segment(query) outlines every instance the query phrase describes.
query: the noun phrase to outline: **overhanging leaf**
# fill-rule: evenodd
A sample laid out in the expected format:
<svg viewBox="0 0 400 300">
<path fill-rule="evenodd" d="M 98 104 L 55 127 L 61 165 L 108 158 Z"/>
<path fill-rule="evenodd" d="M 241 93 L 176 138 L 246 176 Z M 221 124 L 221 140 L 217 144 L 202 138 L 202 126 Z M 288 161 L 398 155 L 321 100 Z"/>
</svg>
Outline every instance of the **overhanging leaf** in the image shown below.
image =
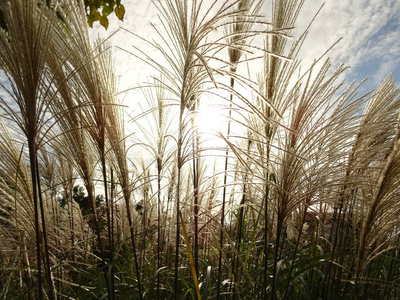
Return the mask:
<svg viewBox="0 0 400 300">
<path fill-rule="evenodd" d="M 115 13 L 118 18 L 118 19 L 122 21 L 124 17 L 125 13 L 125 8 L 121 3 L 120 5 L 115 7 Z"/>
</svg>

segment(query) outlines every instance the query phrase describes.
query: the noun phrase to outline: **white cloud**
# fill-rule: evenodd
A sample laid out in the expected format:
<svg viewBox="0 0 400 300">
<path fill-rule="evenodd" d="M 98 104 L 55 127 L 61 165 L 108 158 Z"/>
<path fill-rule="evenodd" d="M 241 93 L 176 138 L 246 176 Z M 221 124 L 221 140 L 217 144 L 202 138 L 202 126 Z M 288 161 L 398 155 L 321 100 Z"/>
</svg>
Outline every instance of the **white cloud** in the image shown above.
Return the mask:
<svg viewBox="0 0 400 300">
<path fill-rule="evenodd" d="M 400 2 L 393 0 L 384 1 L 374 0 L 365 1 L 353 0 L 328 0 L 312 27 L 307 41 L 302 52 L 304 59 L 309 61 L 321 54 L 338 39 L 342 38 L 341 42 L 334 48 L 330 55 L 334 62 L 343 63 L 352 67 L 349 75 L 361 78 L 369 76 L 374 83 L 386 76 L 383 72 L 391 73 L 399 66 L 400 49 L 399 45 L 400 37 L 399 25 L 400 15 Z M 298 23 L 299 28 L 305 28 L 306 24 L 321 3 L 320 1 L 307 1 Z M 357 70 L 367 63 L 375 65 L 377 71 L 372 74 L 357 74 Z"/>
</svg>

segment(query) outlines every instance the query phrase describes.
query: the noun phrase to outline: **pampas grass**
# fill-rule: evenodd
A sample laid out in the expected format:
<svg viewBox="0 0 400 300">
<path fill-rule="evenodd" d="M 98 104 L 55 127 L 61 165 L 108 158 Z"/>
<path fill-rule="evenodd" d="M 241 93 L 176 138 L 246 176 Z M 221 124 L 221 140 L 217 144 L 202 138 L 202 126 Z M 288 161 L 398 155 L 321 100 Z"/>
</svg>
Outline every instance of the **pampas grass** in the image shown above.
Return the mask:
<svg viewBox="0 0 400 300">
<path fill-rule="evenodd" d="M 154 68 L 154 76 L 141 86 L 137 115 L 130 119 L 126 113 L 127 107 L 118 99 L 111 48 L 107 41 L 90 41 L 82 1 L 42 2 L 16 0 L 3 2 L 0 7 L 7 26 L 0 34 L 0 64 L 6 79 L 2 84 L 0 132 L 0 298 L 56 299 L 354 299 L 364 297 L 396 299 L 400 296 L 398 285 L 399 215 L 399 130 L 400 94 L 393 77 L 389 76 L 374 90 L 364 95 L 358 92 L 363 82 L 345 84 L 346 65 L 335 65 L 329 58 L 329 51 L 334 51 L 335 44 L 306 67 L 299 56 L 312 21 L 298 37 L 290 38 L 304 0 L 272 1 L 271 7 L 261 1 L 227 0 L 201 1 L 169 0 L 153 3 L 159 14 L 159 27 L 154 26 L 155 38 L 150 42 L 132 32 L 132 37 L 145 42 L 160 54 L 151 57 L 139 47 L 124 50 L 145 61 Z M 209 146 L 198 119 L 198 111 L 207 110 L 206 99 L 226 107 L 226 132 L 217 132 L 222 147 Z M 271 20 L 262 16 L 271 8 Z"/>
<path fill-rule="evenodd" d="M 2 49 L 0 63 L 9 81 L 9 87 L 3 87 L 15 104 L 10 104 L 3 98 L 1 102 L 2 108 L 17 125 L 26 138 L 29 155 L 33 201 L 34 206 L 37 261 L 38 269 L 38 297 L 43 298 L 41 271 L 43 259 L 47 285 L 47 291 L 50 299 L 54 299 L 54 294 L 47 237 L 46 218 L 41 190 L 38 161 L 38 150 L 41 145 L 41 131 L 46 121 L 47 101 L 51 96 L 49 85 L 52 79 L 47 77 L 45 66 L 50 47 L 46 46 L 51 42 L 51 23 L 55 17 L 53 12 L 46 7 L 38 11 L 34 3 L 26 3 L 22 1 L 13 2 L 3 2 L 1 7 L 7 27 L 8 33 L 2 32 L 0 41 Z M 43 245 L 45 253 L 40 253 Z"/>
</svg>

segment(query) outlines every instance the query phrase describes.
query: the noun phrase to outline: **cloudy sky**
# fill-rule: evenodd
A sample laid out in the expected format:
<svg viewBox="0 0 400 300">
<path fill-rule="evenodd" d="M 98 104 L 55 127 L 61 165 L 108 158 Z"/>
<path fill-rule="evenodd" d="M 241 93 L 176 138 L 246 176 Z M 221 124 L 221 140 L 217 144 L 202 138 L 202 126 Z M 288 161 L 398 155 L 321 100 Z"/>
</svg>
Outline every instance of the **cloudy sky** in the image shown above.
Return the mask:
<svg viewBox="0 0 400 300">
<path fill-rule="evenodd" d="M 396 0 L 381 1 L 377 0 L 327 0 L 322 11 L 311 30 L 309 38 L 304 48 L 309 51 L 309 57 L 315 57 L 317 53 L 322 51 L 336 40 L 342 38 L 341 42 L 334 48 L 330 55 L 334 61 L 348 65 L 352 68 L 348 74 L 349 79 L 362 79 L 368 76 L 370 81 L 366 85 L 373 87 L 389 74 L 393 72 L 398 80 L 400 79 L 400 1 Z M 298 25 L 301 27 L 305 25 L 303 21 L 319 6 L 322 1 L 307 1 L 303 10 L 304 19 L 300 16 Z"/>
<path fill-rule="evenodd" d="M 323 8 L 313 25 L 303 49 L 302 56 L 305 61 L 311 60 L 325 52 L 334 42 L 341 38 L 341 42 L 329 53 L 334 63 L 344 63 L 352 68 L 346 73 L 348 81 L 369 78 L 364 88 L 365 91 L 373 88 L 390 73 L 394 73 L 398 83 L 400 79 L 400 0 L 326 0 Z M 120 89 L 136 86 L 141 82 L 145 81 L 151 72 L 144 63 L 120 50 L 122 48 L 128 51 L 134 51 L 132 46 L 136 45 L 150 54 L 152 50 L 136 38 L 124 31 L 119 30 L 110 40 L 115 47 L 114 52 L 117 73 L 120 79 Z M 93 36 L 107 37 L 121 27 L 125 28 L 148 39 L 156 37 L 149 23 L 158 24 L 157 11 L 150 0 L 125 0 L 121 2 L 126 6 L 126 14 L 124 22 L 118 21 L 115 16 L 111 16 L 110 25 L 108 31 L 96 24 L 91 31 Z M 297 29 L 294 33 L 302 31 L 307 25 L 324 2 L 320 0 L 306 0 L 301 13 L 296 24 Z M 270 16 L 270 7 L 269 0 L 266 0 L 262 14 Z M 214 0 L 203 0 L 210 3 Z"/>
</svg>

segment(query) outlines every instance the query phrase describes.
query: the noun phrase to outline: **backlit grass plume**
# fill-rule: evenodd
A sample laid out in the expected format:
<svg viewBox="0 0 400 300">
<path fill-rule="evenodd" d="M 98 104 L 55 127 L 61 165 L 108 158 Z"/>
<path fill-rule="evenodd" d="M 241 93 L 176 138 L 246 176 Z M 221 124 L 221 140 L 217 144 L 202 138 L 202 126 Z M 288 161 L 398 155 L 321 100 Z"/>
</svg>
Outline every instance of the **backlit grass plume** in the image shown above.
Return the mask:
<svg viewBox="0 0 400 300">
<path fill-rule="evenodd" d="M 152 25 L 155 36 L 147 40 L 132 28 L 125 28 L 138 43 L 131 49 L 122 49 L 152 66 L 153 74 L 146 82 L 119 94 L 109 41 L 90 39 L 83 1 L 5 0 L 1 2 L 0 61 L 0 298 L 11 299 L 399 299 L 400 258 L 399 253 L 400 93 L 393 76 L 387 76 L 376 89 L 364 94 L 360 93 L 362 82 L 348 82 L 346 65 L 333 62 L 329 57 L 337 42 L 309 62 L 302 60 L 306 38 L 319 10 L 298 36 L 294 30 L 305 0 L 270 1 L 244 0 L 154 0 L 150 6 L 158 11 L 158 19 Z M 207 129 L 204 122 L 215 124 L 217 106 L 225 108 L 226 129 Z M 147 52 L 142 43 L 156 51 Z M 202 122 L 201 113 L 210 118 Z"/>
</svg>

